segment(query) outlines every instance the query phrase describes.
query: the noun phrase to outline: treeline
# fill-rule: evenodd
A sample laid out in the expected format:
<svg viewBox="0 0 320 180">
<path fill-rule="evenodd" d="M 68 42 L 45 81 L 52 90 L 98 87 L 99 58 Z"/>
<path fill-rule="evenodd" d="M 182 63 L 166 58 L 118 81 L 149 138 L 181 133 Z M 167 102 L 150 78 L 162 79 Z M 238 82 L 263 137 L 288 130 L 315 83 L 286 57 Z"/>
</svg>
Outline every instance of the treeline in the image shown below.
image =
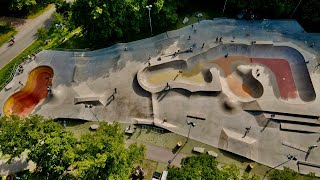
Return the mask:
<svg viewBox="0 0 320 180">
<path fill-rule="evenodd" d="M 285 19 L 294 18 L 298 20 L 308 32 L 320 32 L 320 10 L 320 0 L 253 0 L 249 1 L 245 0 L 196 0 L 120 0 L 76 0 L 71 4 L 66 3 L 65 0 L 7 0 L 7 9 L 11 14 L 18 15 L 27 14 L 45 6 L 50 3 L 55 3 L 57 7 L 57 12 L 61 14 L 65 19 L 66 23 L 72 27 L 81 27 L 83 35 L 89 47 L 94 48 L 104 47 L 115 42 L 124 41 L 130 41 L 141 38 L 145 38 L 150 34 L 149 19 L 148 11 L 146 5 L 152 5 L 150 13 L 152 21 L 153 35 L 170 30 L 175 29 L 177 21 L 182 18 L 187 14 L 204 11 L 209 12 L 213 12 L 217 16 L 222 16 L 222 11 L 226 2 L 225 11 L 223 16 L 234 18 L 242 11 L 246 10 L 255 15 L 255 19 Z"/>
<path fill-rule="evenodd" d="M 35 13 L 44 8 L 49 4 L 51 3 L 55 3 L 57 1 L 55 0 L 2 0 L 1 2 L 0 11 L 1 9 L 0 15 L 13 16 L 18 17 L 22 17 L 32 13 Z"/>
</svg>

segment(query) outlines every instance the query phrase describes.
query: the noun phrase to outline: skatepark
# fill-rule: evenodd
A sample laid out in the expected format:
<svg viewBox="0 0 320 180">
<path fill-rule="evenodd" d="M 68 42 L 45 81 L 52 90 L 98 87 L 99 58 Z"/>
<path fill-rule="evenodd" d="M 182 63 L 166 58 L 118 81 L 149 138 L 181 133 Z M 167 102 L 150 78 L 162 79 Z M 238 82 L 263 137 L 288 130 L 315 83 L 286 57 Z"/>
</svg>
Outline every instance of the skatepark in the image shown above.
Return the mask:
<svg viewBox="0 0 320 180">
<path fill-rule="evenodd" d="M 145 124 L 157 126 L 187 137 L 190 129 L 190 138 L 242 156 L 271 167 L 283 168 L 283 166 L 276 167 L 287 161 L 289 154 L 297 157 L 297 161 L 289 161 L 284 165 L 304 174 L 314 172 L 320 177 L 320 147 L 310 150 L 309 146 L 320 145 L 320 110 L 319 87 L 320 69 L 316 68 L 320 61 L 319 50 L 320 34 L 307 34 L 296 21 L 288 20 L 237 21 L 230 19 L 203 20 L 195 24 L 196 32 L 189 26 L 174 31 L 166 32 L 150 38 L 127 43 L 120 43 L 108 48 L 91 51 L 63 51 L 45 50 L 39 53 L 34 61 L 23 64 L 24 72 L 16 76 L 0 93 L 0 107 L 2 114 L 25 116 L 29 114 L 39 114 L 46 117 L 59 118 L 82 119 L 92 121 L 115 121 L 133 124 Z M 191 120 L 197 125 L 191 128 L 188 124 Z M 222 42 L 216 42 L 216 37 L 223 37 Z M 52 94 L 46 89 L 49 85 L 52 89 Z"/>
</svg>

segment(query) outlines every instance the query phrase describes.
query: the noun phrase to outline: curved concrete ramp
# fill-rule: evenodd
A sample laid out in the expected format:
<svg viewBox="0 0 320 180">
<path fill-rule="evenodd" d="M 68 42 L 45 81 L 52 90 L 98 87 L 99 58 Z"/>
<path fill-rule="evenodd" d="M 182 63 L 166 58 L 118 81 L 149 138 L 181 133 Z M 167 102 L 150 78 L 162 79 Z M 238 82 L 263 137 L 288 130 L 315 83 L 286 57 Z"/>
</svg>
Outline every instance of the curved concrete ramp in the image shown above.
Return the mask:
<svg viewBox="0 0 320 180">
<path fill-rule="evenodd" d="M 165 90 L 179 88 L 187 90 L 191 92 L 202 91 L 221 91 L 220 78 L 219 72 L 217 68 L 213 67 L 208 68 L 201 64 L 197 64 L 193 66 L 189 67 L 187 61 L 181 60 L 175 60 L 156 64 L 151 66 L 147 66 L 143 68 L 139 71 L 137 75 L 139 84 L 146 90 L 153 93 L 159 92 Z"/>
<path fill-rule="evenodd" d="M 253 75 L 253 71 L 251 67 L 243 65 L 239 65 L 237 68 L 237 73 L 242 77 L 243 83 L 243 84 L 251 90 L 251 96 L 254 98 L 260 98 L 263 94 L 264 90 L 262 85 Z"/>
</svg>

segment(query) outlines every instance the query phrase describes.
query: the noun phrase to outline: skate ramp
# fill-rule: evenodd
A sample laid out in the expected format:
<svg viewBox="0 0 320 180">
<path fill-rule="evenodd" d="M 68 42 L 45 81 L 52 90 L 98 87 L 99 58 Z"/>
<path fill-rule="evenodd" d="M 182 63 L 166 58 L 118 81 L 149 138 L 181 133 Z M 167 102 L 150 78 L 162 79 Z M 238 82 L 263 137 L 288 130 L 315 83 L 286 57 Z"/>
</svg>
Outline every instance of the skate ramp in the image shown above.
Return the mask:
<svg viewBox="0 0 320 180">
<path fill-rule="evenodd" d="M 39 66 L 31 71 L 29 74 L 27 82 L 23 89 L 16 93 L 10 96 L 5 103 L 3 111 L 5 115 L 9 116 L 10 115 L 26 116 L 30 114 L 36 105 L 42 100 L 47 97 L 48 93 L 47 87 L 52 85 L 52 80 L 54 73 L 52 68 L 48 66 Z"/>
<path fill-rule="evenodd" d="M 173 60 L 175 61 L 166 62 L 158 64 L 152 66 L 148 66 L 144 68 L 138 72 L 138 81 L 141 86 L 146 90 L 153 93 L 158 92 L 169 89 L 180 88 L 185 89 L 191 92 L 202 91 L 221 91 L 221 87 L 219 77 L 219 70 L 213 66 L 209 68 L 200 63 L 192 66 L 188 66 L 187 62 L 183 60 Z"/>
</svg>

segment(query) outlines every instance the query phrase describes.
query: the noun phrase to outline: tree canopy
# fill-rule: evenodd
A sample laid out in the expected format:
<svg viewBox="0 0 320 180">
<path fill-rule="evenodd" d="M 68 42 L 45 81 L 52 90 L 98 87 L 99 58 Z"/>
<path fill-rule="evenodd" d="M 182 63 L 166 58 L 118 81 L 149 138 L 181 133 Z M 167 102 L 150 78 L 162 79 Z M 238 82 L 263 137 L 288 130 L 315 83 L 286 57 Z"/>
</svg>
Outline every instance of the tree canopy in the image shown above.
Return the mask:
<svg viewBox="0 0 320 180">
<path fill-rule="evenodd" d="M 80 26 L 82 28 L 84 36 L 92 46 L 99 46 L 107 44 L 111 41 L 127 39 L 132 34 L 144 32 L 150 32 L 149 23 L 148 11 L 146 7 L 149 4 L 147 0 L 115 0 L 111 1 L 93 0 L 77 0 L 72 7 L 72 19 L 75 23 L 76 26 Z M 163 32 L 168 27 L 176 22 L 178 18 L 176 11 L 177 8 L 175 0 L 155 0 L 152 8 L 150 12 L 152 19 L 152 24 L 155 32 Z"/>
<path fill-rule="evenodd" d="M 268 179 L 273 180 L 296 180 L 300 179 L 305 180 L 315 180 L 318 178 L 316 178 L 314 173 L 310 173 L 307 175 L 303 177 L 300 177 L 298 172 L 295 171 L 287 167 L 283 167 L 285 168 L 282 170 L 275 169 L 268 175 Z"/>
<path fill-rule="evenodd" d="M 218 180 L 227 180 L 231 179 L 236 180 L 256 180 L 261 179 L 255 175 L 251 177 L 245 172 L 241 177 L 239 170 L 236 165 L 232 164 L 223 166 L 221 170 L 218 167 L 218 162 L 211 156 L 206 154 L 202 154 L 197 156 L 192 156 L 182 159 L 181 168 L 175 167 L 169 169 L 168 176 L 168 180 L 199 180 L 203 179 Z"/>
<path fill-rule="evenodd" d="M 128 179 L 132 168 L 135 163 L 139 163 L 144 157 L 145 153 L 145 147 L 141 145 L 133 144 L 126 148 L 125 146 L 123 132 L 117 123 L 112 124 L 100 123 L 100 128 L 95 132 L 84 133 L 78 141 L 71 132 L 67 131 L 64 127 L 51 119 L 47 119 L 37 115 L 33 115 L 25 118 L 20 118 L 16 116 L 6 117 L 0 118 L 0 152 L 4 155 L 8 155 L 12 158 L 19 157 L 23 154 L 27 154 L 28 159 L 36 164 L 36 169 L 32 172 L 24 174 L 22 178 L 31 179 L 64 179 L 72 177 L 80 179 Z"/>
</svg>

